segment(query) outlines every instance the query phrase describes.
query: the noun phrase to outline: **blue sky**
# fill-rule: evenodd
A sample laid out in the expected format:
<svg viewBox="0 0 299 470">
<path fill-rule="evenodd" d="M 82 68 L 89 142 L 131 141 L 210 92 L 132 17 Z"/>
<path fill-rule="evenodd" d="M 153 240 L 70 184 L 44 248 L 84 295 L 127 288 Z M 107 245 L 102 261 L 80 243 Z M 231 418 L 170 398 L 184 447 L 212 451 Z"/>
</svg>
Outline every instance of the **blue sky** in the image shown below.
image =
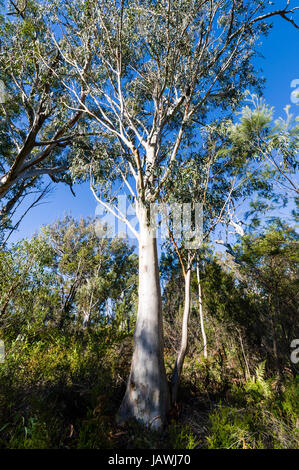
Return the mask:
<svg viewBox="0 0 299 470">
<path fill-rule="evenodd" d="M 267 37 L 262 39 L 259 47 L 259 51 L 262 56 L 255 59 L 255 63 L 258 68 L 262 69 L 261 76 L 266 77 L 266 83 L 264 91 L 264 97 L 267 103 L 275 108 L 275 117 L 284 116 L 283 108 L 288 104 L 292 105 L 290 111 L 296 115 L 296 105 L 291 102 L 291 93 L 293 90 L 290 85 L 293 80 L 299 79 L 299 38 L 298 29 L 296 29 L 289 23 L 280 18 L 275 18 L 273 22 L 273 28 Z M 97 204 L 89 188 L 89 183 L 74 186 L 76 197 L 73 196 L 68 187 L 61 185 L 54 185 L 52 194 L 39 206 L 31 210 L 23 220 L 18 231 L 11 236 L 10 241 L 13 242 L 25 237 L 29 237 L 38 230 L 41 225 L 51 223 L 58 218 L 62 218 L 66 214 L 70 214 L 75 217 L 94 215 Z M 275 2 L 275 7 L 280 5 L 279 4 L 283 2 Z M 290 2 L 293 6 L 296 2 Z"/>
</svg>

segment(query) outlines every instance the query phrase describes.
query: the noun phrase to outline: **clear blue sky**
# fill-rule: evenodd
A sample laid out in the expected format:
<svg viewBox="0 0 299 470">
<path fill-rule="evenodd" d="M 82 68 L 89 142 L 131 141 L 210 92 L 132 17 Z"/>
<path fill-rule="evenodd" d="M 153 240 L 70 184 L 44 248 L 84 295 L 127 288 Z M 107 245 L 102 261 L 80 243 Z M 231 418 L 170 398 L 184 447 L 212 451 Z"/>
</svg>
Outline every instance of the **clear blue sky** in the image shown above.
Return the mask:
<svg viewBox="0 0 299 470">
<path fill-rule="evenodd" d="M 295 29 L 291 24 L 279 18 L 275 18 L 273 22 L 273 28 L 267 37 L 262 39 L 259 50 L 263 57 L 259 57 L 255 59 L 255 63 L 262 71 L 261 75 L 266 78 L 266 83 L 264 91 L 264 96 L 268 104 L 275 107 L 275 118 L 285 115 L 283 109 L 287 104 L 291 104 L 291 112 L 296 113 L 296 105 L 291 102 L 290 96 L 292 89 L 290 85 L 293 79 L 299 79 L 299 38 L 298 29 Z M 69 188 L 59 184 L 53 186 L 53 192 L 42 205 L 31 210 L 24 219 L 18 231 L 13 234 L 10 241 L 15 241 L 24 237 L 29 237 L 38 230 L 41 225 L 47 224 L 52 222 L 58 218 L 62 218 L 67 213 L 75 217 L 86 216 L 94 216 L 95 213 L 96 203 L 89 189 L 88 183 L 74 186 L 76 197 L 71 194 Z M 275 2 L 275 8 L 284 2 Z M 294 0 L 290 5 L 295 6 Z M 299 23 L 299 13 L 297 13 L 298 21 Z"/>
</svg>

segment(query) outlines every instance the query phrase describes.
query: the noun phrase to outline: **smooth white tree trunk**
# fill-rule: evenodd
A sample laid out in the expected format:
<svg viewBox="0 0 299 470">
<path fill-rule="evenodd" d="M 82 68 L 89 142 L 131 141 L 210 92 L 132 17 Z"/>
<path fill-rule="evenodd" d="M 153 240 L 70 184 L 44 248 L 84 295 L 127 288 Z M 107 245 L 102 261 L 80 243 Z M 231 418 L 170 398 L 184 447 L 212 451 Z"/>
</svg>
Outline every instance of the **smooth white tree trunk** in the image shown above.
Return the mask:
<svg viewBox="0 0 299 470">
<path fill-rule="evenodd" d="M 204 321 L 202 303 L 201 283 L 198 263 L 197 265 L 197 271 L 198 291 L 199 311 L 200 316 L 201 334 L 202 334 L 204 350 L 204 357 L 206 358 L 208 357 L 207 346 L 207 339 L 204 326 Z"/>
<path fill-rule="evenodd" d="M 180 348 L 178 352 L 174 369 L 172 376 L 171 383 L 171 399 L 172 403 L 177 403 L 177 397 L 179 384 L 184 361 L 187 350 L 188 342 L 188 326 L 190 310 L 190 293 L 191 271 L 190 265 L 185 275 L 185 297 L 184 310 L 182 324 L 182 331 Z"/>
<path fill-rule="evenodd" d="M 146 210 L 142 205 L 138 211 L 138 215 L 140 227 L 139 246 L 139 292 L 137 321 L 134 336 L 134 347 L 130 373 L 124 398 L 119 411 L 118 420 L 122 421 L 131 417 L 152 428 L 160 428 L 164 422 L 166 414 L 169 408 L 169 390 L 166 376 L 163 353 L 163 332 L 160 285 L 156 239 L 148 224 Z"/>
</svg>

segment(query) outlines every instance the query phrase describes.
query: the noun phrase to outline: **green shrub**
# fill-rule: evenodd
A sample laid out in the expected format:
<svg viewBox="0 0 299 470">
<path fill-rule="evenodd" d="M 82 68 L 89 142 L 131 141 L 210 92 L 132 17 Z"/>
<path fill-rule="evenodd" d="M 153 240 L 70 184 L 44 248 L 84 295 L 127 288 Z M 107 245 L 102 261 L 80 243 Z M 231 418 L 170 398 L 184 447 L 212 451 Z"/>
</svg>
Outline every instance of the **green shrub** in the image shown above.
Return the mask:
<svg viewBox="0 0 299 470">
<path fill-rule="evenodd" d="M 273 379 L 264 380 L 264 364 L 261 364 L 256 371 L 255 377 L 249 377 L 242 387 L 232 386 L 232 404 L 221 404 L 210 414 L 210 433 L 207 439 L 208 448 L 298 448 L 298 401 L 298 379 L 286 382 L 283 386 L 281 391 L 275 391 L 273 385 Z"/>
<path fill-rule="evenodd" d="M 199 444 L 190 427 L 191 426 L 185 425 L 183 426 L 174 422 L 169 425 L 168 431 L 168 438 L 169 444 L 172 449 L 193 449 L 197 448 Z"/>
<path fill-rule="evenodd" d="M 5 340 L 6 354 L 5 362 L 0 365 L 0 447 L 4 448 L 81 447 L 103 448 L 110 445 L 105 428 L 107 424 L 102 415 L 113 416 L 119 404 L 119 382 L 122 383 L 128 372 L 122 363 L 118 366 L 117 353 L 121 339 L 116 333 L 113 341 L 109 327 L 87 332 L 82 338 L 53 329 L 46 329 L 38 335 L 20 335 L 14 340 Z M 93 411 L 98 405 L 98 401 L 101 396 L 107 397 L 107 404 L 106 408 L 92 415 Z M 71 429 L 75 430 L 72 434 Z"/>
</svg>

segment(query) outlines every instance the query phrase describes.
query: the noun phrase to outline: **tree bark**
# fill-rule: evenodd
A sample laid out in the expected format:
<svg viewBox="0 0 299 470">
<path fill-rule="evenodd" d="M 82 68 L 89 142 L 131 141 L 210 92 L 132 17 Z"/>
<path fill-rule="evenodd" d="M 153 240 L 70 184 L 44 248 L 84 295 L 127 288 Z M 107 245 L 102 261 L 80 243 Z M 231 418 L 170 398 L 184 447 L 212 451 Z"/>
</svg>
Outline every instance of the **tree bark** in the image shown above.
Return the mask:
<svg viewBox="0 0 299 470">
<path fill-rule="evenodd" d="M 202 304 L 201 282 L 200 280 L 199 267 L 197 263 L 197 267 L 196 269 L 197 273 L 198 289 L 198 293 L 199 309 L 200 319 L 201 331 L 203 340 L 204 352 L 204 357 L 206 358 L 208 357 L 207 348 L 207 340 L 204 325 L 203 311 Z"/>
<path fill-rule="evenodd" d="M 174 369 L 171 380 L 171 400 L 173 404 L 177 402 L 177 397 L 179 384 L 184 361 L 187 350 L 188 342 L 188 327 L 190 308 L 190 293 L 191 271 L 191 266 L 189 266 L 185 275 L 185 300 L 183 317 L 182 326 L 182 332 L 181 343 L 180 348 L 178 352 Z"/>
<path fill-rule="evenodd" d="M 134 347 L 130 373 L 124 398 L 118 413 L 118 421 L 123 421 L 131 417 L 152 428 L 159 429 L 163 425 L 169 406 L 169 392 L 163 356 L 163 330 L 160 285 L 156 239 L 153 232 L 149 226 L 146 208 L 139 204 L 138 215 L 140 227 L 139 246 L 139 288 L 138 313 L 134 336 Z"/>
</svg>

